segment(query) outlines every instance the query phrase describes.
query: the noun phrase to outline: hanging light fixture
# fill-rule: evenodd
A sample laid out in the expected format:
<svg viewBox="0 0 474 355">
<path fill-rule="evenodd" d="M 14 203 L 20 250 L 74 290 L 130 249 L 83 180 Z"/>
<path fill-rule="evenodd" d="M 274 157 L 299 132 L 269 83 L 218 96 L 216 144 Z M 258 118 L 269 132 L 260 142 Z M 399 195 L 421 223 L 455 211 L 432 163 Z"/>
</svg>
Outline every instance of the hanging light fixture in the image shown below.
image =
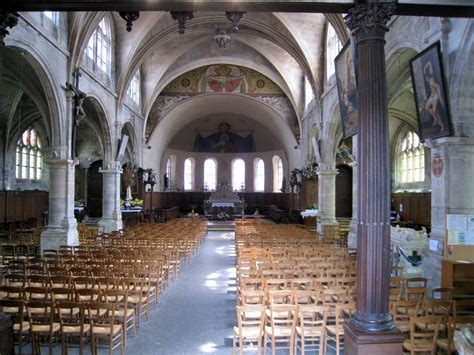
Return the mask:
<svg viewBox="0 0 474 355">
<path fill-rule="evenodd" d="M 227 30 L 221 29 L 217 29 L 216 34 L 214 38 L 219 48 L 220 49 L 224 49 L 229 44 L 231 40 L 231 36 L 227 33 Z"/>
</svg>

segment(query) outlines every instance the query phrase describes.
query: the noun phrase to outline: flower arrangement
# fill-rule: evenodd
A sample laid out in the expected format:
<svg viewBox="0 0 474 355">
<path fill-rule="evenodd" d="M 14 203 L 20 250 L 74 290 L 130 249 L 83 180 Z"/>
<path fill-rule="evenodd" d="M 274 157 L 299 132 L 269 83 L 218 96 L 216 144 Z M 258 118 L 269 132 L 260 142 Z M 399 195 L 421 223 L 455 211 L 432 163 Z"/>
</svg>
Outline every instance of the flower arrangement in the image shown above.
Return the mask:
<svg viewBox="0 0 474 355">
<path fill-rule="evenodd" d="M 198 218 L 199 216 L 199 215 L 197 212 L 196 214 L 193 208 L 192 210 L 189 214 L 188 212 L 188 217 L 190 217 L 194 219 Z"/>
<path fill-rule="evenodd" d="M 143 205 L 143 200 L 141 199 L 136 198 L 131 201 L 131 205 L 134 207 L 142 207 Z"/>
<path fill-rule="evenodd" d="M 217 218 L 222 221 L 223 219 L 224 221 L 230 218 L 230 215 L 225 212 L 221 212 L 217 214 Z"/>
</svg>

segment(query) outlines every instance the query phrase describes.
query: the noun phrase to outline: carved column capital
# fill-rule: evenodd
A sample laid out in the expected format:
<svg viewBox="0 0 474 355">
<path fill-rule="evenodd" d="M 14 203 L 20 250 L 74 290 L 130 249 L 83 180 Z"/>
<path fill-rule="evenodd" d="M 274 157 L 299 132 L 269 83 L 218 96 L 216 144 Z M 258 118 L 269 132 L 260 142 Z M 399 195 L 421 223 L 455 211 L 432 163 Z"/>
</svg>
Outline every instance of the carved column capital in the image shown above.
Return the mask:
<svg viewBox="0 0 474 355">
<path fill-rule="evenodd" d="M 8 28 L 12 28 L 18 24 L 18 13 L 14 12 L 12 12 L 0 11 L 0 47 L 4 47 L 4 41 L 5 37 L 9 34 Z"/>
<path fill-rule="evenodd" d="M 371 2 L 356 5 L 356 6 L 348 10 L 348 14 L 344 19 L 347 26 L 358 41 L 365 39 L 377 37 L 383 39 L 386 31 L 388 31 L 387 24 L 395 10 L 395 3 L 383 3 Z"/>
</svg>

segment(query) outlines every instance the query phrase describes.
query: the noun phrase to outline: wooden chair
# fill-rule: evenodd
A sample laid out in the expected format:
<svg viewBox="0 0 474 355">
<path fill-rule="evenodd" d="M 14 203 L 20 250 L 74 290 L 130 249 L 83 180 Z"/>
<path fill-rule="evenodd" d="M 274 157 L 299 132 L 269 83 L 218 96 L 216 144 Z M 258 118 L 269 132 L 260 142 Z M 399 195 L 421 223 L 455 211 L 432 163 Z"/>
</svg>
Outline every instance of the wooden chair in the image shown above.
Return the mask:
<svg viewBox="0 0 474 355">
<path fill-rule="evenodd" d="M 109 303 L 93 302 L 88 305 L 90 312 L 89 316 L 91 324 L 91 346 L 93 354 L 97 354 L 101 342 L 106 342 L 109 350 L 109 355 L 113 355 L 113 350 L 120 346 L 120 354 L 124 355 L 123 330 L 122 324 L 117 324 L 116 320 L 115 307 L 116 307 L 114 303 Z"/>
<path fill-rule="evenodd" d="M 150 310 L 149 303 L 149 299 L 148 292 L 146 288 L 146 285 L 142 279 L 134 278 L 125 278 L 123 281 L 124 287 L 128 292 L 128 300 L 129 304 L 133 305 L 135 311 L 137 322 L 137 327 L 139 327 L 142 316 L 146 316 L 146 320 L 149 320 Z"/>
<path fill-rule="evenodd" d="M 409 339 L 406 339 L 403 344 L 403 348 L 410 352 L 411 355 L 421 352 L 424 353 L 430 353 L 431 355 L 435 355 L 436 351 L 439 328 L 441 317 L 431 316 L 426 317 L 411 317 L 410 322 L 410 334 Z"/>
<path fill-rule="evenodd" d="M 238 301 L 240 305 L 265 305 L 266 300 L 265 293 L 263 290 L 242 290 L 239 297 Z"/>
<path fill-rule="evenodd" d="M 296 326 L 295 349 L 295 353 L 297 353 L 299 349 L 303 355 L 306 350 L 318 350 L 320 355 L 324 355 L 324 350 L 327 316 L 327 307 L 307 304 L 298 306 L 298 321 Z"/>
<path fill-rule="evenodd" d="M 25 300 L 24 288 L 22 287 L 10 286 L 0 286 L 0 299 L 11 300 Z"/>
<path fill-rule="evenodd" d="M 20 300 L 0 300 L 0 311 L 11 316 L 11 320 L 13 325 L 13 332 L 18 342 L 18 350 L 19 354 L 22 354 L 22 350 L 23 342 L 30 329 L 30 325 L 28 321 L 25 321 L 25 306 L 24 301 Z"/>
<path fill-rule="evenodd" d="M 474 324 L 474 315 L 469 316 L 455 316 L 449 317 L 447 323 L 448 327 L 447 337 L 443 338 L 438 337 L 437 344 L 438 349 L 441 349 L 448 354 L 451 354 L 455 348 L 453 342 L 453 336 L 455 330 L 459 330 L 461 326 L 468 324 Z"/>
<path fill-rule="evenodd" d="M 410 330 L 410 319 L 412 316 L 416 316 L 419 309 L 419 302 L 411 300 L 405 300 L 401 301 L 397 301 L 392 303 L 391 308 L 391 313 L 394 321 L 398 329 L 403 333 L 408 334 Z"/>
<path fill-rule="evenodd" d="M 263 331 L 265 322 L 265 307 L 262 303 L 258 305 L 244 305 L 236 307 L 237 321 L 237 326 L 233 328 L 233 355 L 235 355 L 237 346 L 239 349 L 239 354 L 243 353 L 244 348 L 248 345 L 252 346 L 254 342 L 257 342 L 258 354 L 261 354 L 262 348 Z"/>
<path fill-rule="evenodd" d="M 56 303 L 60 326 L 61 334 L 62 354 L 67 354 L 68 345 L 72 339 L 77 339 L 79 343 L 79 354 L 82 355 L 84 347 L 84 342 L 90 335 L 90 324 L 85 322 L 86 313 L 89 314 L 86 310 L 86 305 L 80 302 L 58 301 Z"/>
<path fill-rule="evenodd" d="M 427 294 L 427 278 L 405 278 L 405 299 L 408 300 L 412 299 L 420 301 L 425 301 Z"/>
<path fill-rule="evenodd" d="M 272 354 L 275 354 L 278 345 L 288 345 L 284 348 L 289 348 L 289 354 L 292 355 L 294 350 L 294 343 L 297 314 L 297 306 L 288 304 L 270 304 L 269 308 L 267 311 L 267 324 L 264 329 L 264 354 L 265 354 L 268 341 L 271 345 Z"/>
<path fill-rule="evenodd" d="M 124 341 L 124 345 L 126 345 L 128 334 L 128 332 L 131 328 L 133 331 L 133 335 L 136 336 L 137 335 L 136 324 L 136 317 L 134 308 L 129 308 L 128 290 L 110 289 L 102 290 L 105 301 L 109 303 L 114 303 L 116 307 L 115 312 L 117 321 L 122 324 L 123 328 Z"/>
<path fill-rule="evenodd" d="M 33 355 L 41 354 L 41 339 L 44 338 L 48 339 L 49 353 L 51 355 L 53 354 L 53 343 L 55 343 L 60 332 L 60 324 L 55 321 L 55 307 L 53 302 L 47 301 L 28 301 L 26 304 L 30 326 L 30 332 L 32 351 Z"/>
<path fill-rule="evenodd" d="M 352 315 L 356 308 L 354 303 L 350 304 L 337 304 L 335 307 L 334 319 L 334 323 L 329 324 L 330 319 L 328 315 L 328 323 L 326 326 L 325 349 L 329 348 L 333 348 L 336 352 L 337 355 L 339 355 L 340 351 L 343 347 L 344 332 L 343 325 Z M 331 341 L 335 343 L 334 347 L 328 342 Z"/>
</svg>

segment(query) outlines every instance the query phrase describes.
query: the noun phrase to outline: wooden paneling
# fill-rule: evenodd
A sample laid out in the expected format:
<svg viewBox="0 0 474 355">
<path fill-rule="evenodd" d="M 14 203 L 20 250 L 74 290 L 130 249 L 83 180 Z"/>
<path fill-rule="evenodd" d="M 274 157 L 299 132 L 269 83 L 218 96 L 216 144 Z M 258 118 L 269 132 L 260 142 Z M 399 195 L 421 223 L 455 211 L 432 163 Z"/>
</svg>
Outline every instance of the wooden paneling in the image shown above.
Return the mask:
<svg viewBox="0 0 474 355">
<path fill-rule="evenodd" d="M 48 201 L 49 193 L 46 191 L 2 191 L 0 194 L 0 223 L 5 220 L 5 208 L 7 212 L 6 221 L 8 222 L 25 220 L 31 218 L 35 218 L 39 220 L 42 220 L 44 212 L 48 210 L 49 199 Z"/>
<path fill-rule="evenodd" d="M 400 214 L 401 221 L 406 222 L 412 222 L 415 224 L 421 224 L 423 225 L 431 223 L 431 193 L 392 193 L 392 208 Z M 404 205 L 403 206 L 403 210 L 400 212 L 400 204 Z"/>
<path fill-rule="evenodd" d="M 304 209 L 310 209 L 314 208 L 313 206 L 318 203 L 318 180 L 316 179 L 307 180 L 309 179 L 303 179 L 301 189 L 301 197 L 302 203 L 301 207 Z"/>
</svg>

